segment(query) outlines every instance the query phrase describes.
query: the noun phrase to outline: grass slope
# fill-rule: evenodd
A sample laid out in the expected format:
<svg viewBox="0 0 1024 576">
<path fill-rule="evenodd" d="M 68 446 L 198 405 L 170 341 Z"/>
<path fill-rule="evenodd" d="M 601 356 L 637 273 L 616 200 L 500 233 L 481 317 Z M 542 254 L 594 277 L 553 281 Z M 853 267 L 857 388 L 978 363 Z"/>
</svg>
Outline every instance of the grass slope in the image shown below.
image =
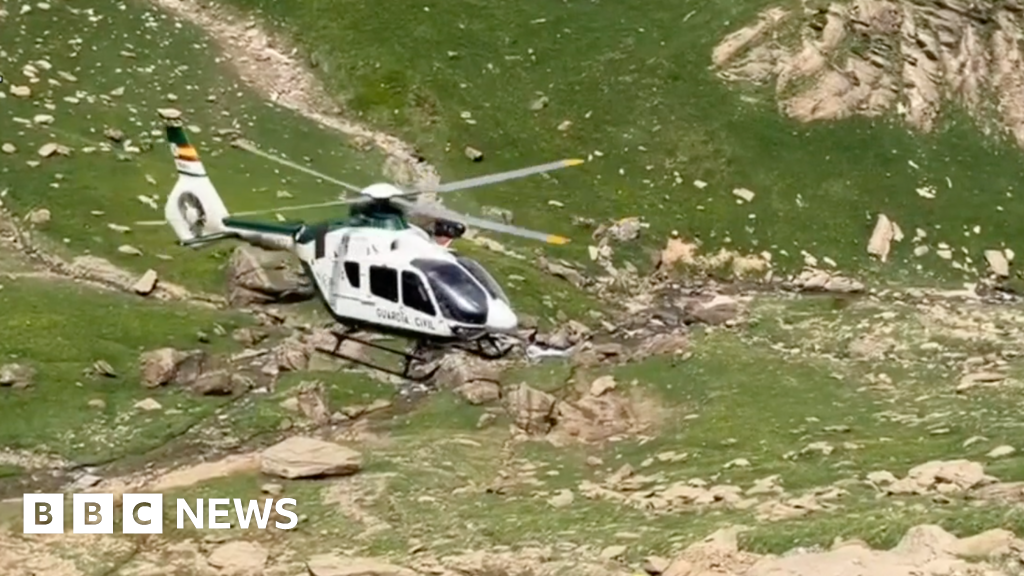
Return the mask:
<svg viewBox="0 0 1024 576">
<path fill-rule="evenodd" d="M 7 17 L 0 61 L 6 77 L 4 92 L 14 85 L 28 85 L 33 92 L 29 99 L 8 96 L 0 102 L 0 140 L 16 145 L 18 153 L 4 156 L 0 176 L 0 189 L 10 189 L 4 203 L 20 214 L 44 206 L 54 215 L 45 232 L 75 253 L 91 252 L 138 271 L 154 268 L 167 278 L 210 290 L 221 290 L 223 279 L 219 271 L 230 247 L 199 254 L 176 246 L 169 227 L 135 227 L 127 234 L 109 229 L 107 223 L 132 226 L 134 221 L 163 219 L 163 202 L 177 178 L 156 109 L 175 106 L 183 111 L 187 122 L 199 130 L 190 135 L 229 210 L 242 211 L 324 201 L 336 197 L 341 191 L 298 172 L 284 172 L 280 167 L 228 146 L 229 138 L 217 137 L 219 130 L 235 128 L 252 141 L 297 160 L 315 158 L 314 166 L 356 182 L 379 180 L 383 159 L 379 153 L 358 151 L 344 136 L 323 129 L 296 114 L 263 101 L 231 75 L 229 66 L 213 57 L 217 50 L 199 30 L 179 24 L 163 13 L 137 2 L 54 2 L 49 10 L 34 9 L 23 16 L 14 11 Z M 143 152 L 125 155 L 119 151 L 85 153 L 84 148 L 101 146 L 106 128 L 120 129 Z M 75 148 L 71 157 L 40 158 L 35 152 L 48 141 Z M 21 71 L 30 62 L 39 70 L 37 82 L 31 84 Z M 142 249 L 143 257 L 120 253 L 117 247 L 127 244 Z M 35 116 L 43 114 L 55 117 L 50 125 L 31 124 Z M 156 210 L 137 199 L 139 195 L 156 196 Z M 296 218 L 323 217 L 315 211 L 287 215 Z M 70 83 L 57 72 L 72 74 L 78 80 Z M 293 196 L 287 200 L 276 196 L 283 189 Z M 53 67 L 47 71 L 37 63 L 42 59 Z M 174 257 L 168 261 L 157 258 L 158 253 Z M 35 168 L 26 164 L 32 160 L 43 162 Z"/>
<path fill-rule="evenodd" d="M 377 150 L 365 151 L 346 137 L 265 101 L 239 82 L 209 39 L 200 31 L 139 2 L 106 3 L 90 0 L 75 3 L 53 2 L 49 10 L 34 9 L 24 15 L 12 9 L 4 25 L 9 32 L 0 43 L 0 69 L 5 72 L 4 99 L 0 101 L 0 142 L 14 144 L 18 152 L 1 156 L 0 190 L 7 190 L 4 205 L 21 217 L 37 207 L 51 210 L 52 220 L 40 228 L 69 254 L 93 253 L 138 272 L 154 267 L 164 278 L 217 293 L 223 289 L 223 267 L 232 245 L 228 243 L 199 252 L 178 247 L 169 227 L 133 227 L 133 221 L 163 219 L 163 203 L 177 176 L 155 110 L 174 106 L 184 111 L 191 137 L 228 208 L 237 212 L 319 202 L 335 198 L 342 191 L 297 171 L 292 171 L 230 147 L 225 130 L 233 129 L 265 148 L 348 181 L 367 184 L 381 179 L 383 156 Z M 542 305 L 540 295 L 551 294 L 561 310 L 592 306 L 570 302 L 578 291 L 558 280 L 546 278 L 534 268 L 484 255 L 483 259 L 501 278 L 511 273 L 527 279 L 507 290 L 524 311 L 544 317 L 556 311 Z M 142 152 L 125 154 L 117 144 L 112 151 L 101 151 L 106 128 L 121 130 Z M 35 151 L 49 141 L 73 147 L 72 156 L 40 158 Z M 329 216 L 321 209 L 285 213 L 287 217 L 315 221 Z M 30 87 L 30 98 L 17 98 L 8 92 L 16 84 Z M 142 257 L 120 252 L 123 244 L 141 249 Z M 36 83 L 21 71 L 27 64 L 37 69 Z M 38 115 L 53 116 L 52 124 L 34 124 Z M 114 231 L 107 224 L 132 226 L 129 233 Z M 154 198 L 157 210 L 139 200 L 140 195 Z"/>
<path fill-rule="evenodd" d="M 638 562 L 647 554 L 664 555 L 727 524 L 739 523 L 754 527 L 744 535 L 746 547 L 778 553 L 796 546 L 829 545 L 835 537 L 862 538 L 877 546 L 893 545 L 911 525 L 934 522 L 960 535 L 991 528 L 1024 529 L 1020 508 L 953 499 L 944 503 L 919 496 L 881 496 L 862 481 L 868 473 L 885 469 L 901 477 L 910 468 L 931 459 L 966 458 L 986 463 L 986 470 L 1009 482 L 1021 477 L 1024 466 L 1019 455 L 992 461 L 983 454 L 994 446 L 1019 441 L 1008 390 L 980 390 L 966 398 L 941 392 L 956 382 L 951 375 L 907 382 L 906 387 L 888 391 L 867 387 L 873 372 L 897 373 L 895 364 L 839 361 L 784 352 L 798 342 L 763 332 L 744 334 L 721 332 L 696 336 L 692 358 L 673 367 L 658 358 L 617 369 L 575 373 L 580 382 L 610 372 L 624 389 L 632 382 L 660 398 L 660 405 L 672 414 L 652 438 L 628 439 L 603 445 L 552 446 L 543 441 L 508 444 L 506 416 L 482 428 L 476 423 L 486 408 L 469 405 L 448 392 L 434 396 L 416 412 L 372 420 L 377 439 L 356 447 L 366 455 L 365 469 L 356 476 L 336 480 L 283 482 L 285 495 L 296 498 L 303 523 L 288 535 L 290 546 L 312 553 L 344 540 L 355 554 L 405 555 L 417 543 L 438 554 L 501 546 L 573 543 L 596 551 L 613 544 L 628 545 L 627 561 Z M 714 507 L 654 515 L 617 502 L 586 499 L 579 488 L 584 480 L 599 483 L 627 463 L 639 474 L 658 477 L 656 486 L 694 479 L 746 488 L 773 474 L 792 497 L 841 484 L 848 493 L 834 501 L 838 509 L 770 522 L 756 519 L 757 509 Z M 254 495 L 269 478 L 249 473 L 176 491 L 182 498 Z M 765 325 L 807 312 L 777 302 L 760 316 Z M 517 375 L 539 387 L 567 375 L 537 367 Z M 335 405 L 363 404 L 379 396 L 372 388 L 330 398 Z M 929 375 L 929 358 L 910 355 L 902 365 L 908 375 Z M 841 332 L 855 327 L 861 318 L 839 312 L 830 317 L 819 310 L 816 317 L 828 317 Z M 555 509 L 547 500 L 565 488 L 576 493 L 572 503 Z M 680 461 L 665 461 L 658 456 L 669 452 L 688 455 Z M 918 416 L 916 420 L 892 420 L 896 412 Z M 913 329 L 913 318 L 896 322 L 903 329 Z M 965 440 L 979 435 L 985 438 L 965 448 Z M 827 454 L 812 448 L 824 444 L 833 447 Z M 939 420 L 949 431 L 932 432 Z M 262 537 L 250 530 L 246 538 Z M 268 423 L 276 417 L 264 411 Z"/>
<path fill-rule="evenodd" d="M 765 0 L 724 3 L 654 0 L 639 10 L 624 3 L 468 0 L 307 2 L 295 0 L 230 0 L 234 5 L 257 10 L 296 37 L 331 88 L 352 111 L 415 142 L 447 180 L 565 157 L 593 155 L 590 163 L 546 181 L 522 181 L 452 198 L 467 209 L 494 204 L 510 208 L 523 224 L 573 236 L 580 240 L 569 252 L 582 255 L 584 235 L 568 225 L 568 214 L 611 218 L 639 214 L 653 222 L 648 241 L 653 244 L 672 229 L 705 242 L 712 249 L 723 245 L 750 252 L 770 251 L 784 266 L 802 266 L 801 249 L 863 272 L 879 269 L 868 260 L 865 248 L 877 212 L 885 212 L 911 234 L 917 226 L 929 232 L 929 242 L 945 242 L 983 266 L 982 249 L 1014 244 L 1022 232 L 1024 207 L 1013 199 L 1022 174 L 1019 149 L 987 139 L 968 122 L 952 113 L 944 129 L 931 136 L 915 135 L 885 118 L 805 126 L 780 117 L 770 91 L 741 93 L 718 81 L 709 69 L 711 50 L 722 36 L 752 21 L 758 10 L 777 3 Z M 884 275 L 933 275 L 948 281 L 962 275 L 934 254 L 915 259 L 909 242 L 897 245 Z M 469 166 L 461 152 L 469 144 L 488 154 L 481 166 Z M 755 191 L 756 199 L 742 206 L 730 192 L 739 186 Z M 914 190 L 929 183 L 941 189 L 935 201 L 922 200 Z M 550 101 L 541 111 L 530 108 L 541 93 Z M 691 184 L 697 178 L 710 184 L 702 191 Z M 565 209 L 551 208 L 549 199 L 564 202 Z M 565 120 L 573 122 L 566 132 L 556 129 Z"/>
<path fill-rule="evenodd" d="M 11 417 L 0 421 L 0 447 L 48 452 L 83 463 L 144 451 L 158 445 L 214 410 L 221 401 L 197 398 L 176 390 L 147 390 L 140 385 L 137 362 L 140 351 L 166 346 L 190 349 L 201 347 L 196 335 L 200 329 L 210 334 L 216 324 L 228 331 L 251 322 L 247 317 L 191 307 L 129 298 L 121 294 L 100 291 L 67 282 L 26 278 L 5 282 L 0 294 L 0 334 L 0 365 L 16 361 L 33 367 L 37 372 L 34 385 L 26 389 L 0 389 L 0 408 Z M 99 360 L 107 362 L 116 372 L 115 378 L 91 378 L 85 373 Z M 132 404 L 151 396 L 164 406 L 165 412 L 141 413 Z M 208 349 L 215 352 L 238 347 L 229 337 L 214 337 Z M 102 405 L 90 405 L 90 401 L 100 401 Z"/>
</svg>

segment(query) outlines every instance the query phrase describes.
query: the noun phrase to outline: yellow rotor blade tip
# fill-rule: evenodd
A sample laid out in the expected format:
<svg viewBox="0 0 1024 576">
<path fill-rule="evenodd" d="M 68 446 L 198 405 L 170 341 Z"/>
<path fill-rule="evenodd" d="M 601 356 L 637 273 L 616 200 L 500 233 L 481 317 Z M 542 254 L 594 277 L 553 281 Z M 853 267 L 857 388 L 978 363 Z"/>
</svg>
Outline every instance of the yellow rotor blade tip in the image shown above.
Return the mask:
<svg viewBox="0 0 1024 576">
<path fill-rule="evenodd" d="M 546 241 L 551 244 L 560 245 L 567 244 L 570 240 L 569 238 L 553 235 L 549 235 Z"/>
<path fill-rule="evenodd" d="M 585 163 L 583 159 L 568 159 L 564 161 L 564 165 L 568 167 L 575 166 Z"/>
</svg>

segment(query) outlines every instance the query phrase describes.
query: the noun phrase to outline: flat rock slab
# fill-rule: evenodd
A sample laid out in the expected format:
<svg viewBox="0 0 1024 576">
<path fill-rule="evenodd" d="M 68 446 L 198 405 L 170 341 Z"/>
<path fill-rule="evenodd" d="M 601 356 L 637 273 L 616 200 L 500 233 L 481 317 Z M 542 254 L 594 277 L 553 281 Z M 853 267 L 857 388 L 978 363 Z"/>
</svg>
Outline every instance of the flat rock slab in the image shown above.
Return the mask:
<svg viewBox="0 0 1024 576">
<path fill-rule="evenodd" d="M 345 557 L 329 554 L 314 556 L 307 562 L 307 569 L 312 576 L 417 576 L 416 572 L 410 569 L 394 565 L 372 558 Z"/>
<path fill-rule="evenodd" d="M 341 476 L 354 474 L 360 470 L 362 465 L 362 457 L 359 452 L 334 443 L 303 436 L 296 436 L 287 439 L 265 450 L 261 455 L 261 469 L 263 473 L 289 479 L 293 479 L 326 476 Z"/>
</svg>

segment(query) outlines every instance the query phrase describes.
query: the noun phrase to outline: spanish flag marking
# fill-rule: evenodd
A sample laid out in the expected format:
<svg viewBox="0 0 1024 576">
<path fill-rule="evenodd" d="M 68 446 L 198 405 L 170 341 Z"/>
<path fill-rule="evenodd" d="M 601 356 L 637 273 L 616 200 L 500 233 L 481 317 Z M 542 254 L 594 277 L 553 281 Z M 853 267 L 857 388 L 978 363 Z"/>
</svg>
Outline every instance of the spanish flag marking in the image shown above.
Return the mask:
<svg viewBox="0 0 1024 576">
<path fill-rule="evenodd" d="M 198 154 L 194 147 L 188 143 L 178 144 L 171 142 L 169 146 L 172 155 L 176 160 L 191 161 L 198 161 Z"/>
<path fill-rule="evenodd" d="M 198 161 L 199 159 L 197 151 L 189 144 L 175 146 L 174 154 L 176 158 L 188 161 Z"/>
</svg>

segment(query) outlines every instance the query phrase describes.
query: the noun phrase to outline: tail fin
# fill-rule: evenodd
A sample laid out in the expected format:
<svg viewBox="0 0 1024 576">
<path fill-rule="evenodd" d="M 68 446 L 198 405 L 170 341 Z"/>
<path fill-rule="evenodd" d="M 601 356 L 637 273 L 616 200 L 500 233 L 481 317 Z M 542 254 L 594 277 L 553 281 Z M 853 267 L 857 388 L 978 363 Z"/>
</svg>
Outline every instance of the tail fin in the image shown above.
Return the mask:
<svg viewBox="0 0 1024 576">
<path fill-rule="evenodd" d="M 208 176 L 196 150 L 190 143 L 180 121 L 176 120 L 167 120 L 166 134 L 175 162 L 179 177 L 165 204 L 165 218 L 172 227 L 180 241 L 185 242 L 211 235 L 220 234 L 225 231 L 224 220 L 229 213 Z"/>
</svg>

